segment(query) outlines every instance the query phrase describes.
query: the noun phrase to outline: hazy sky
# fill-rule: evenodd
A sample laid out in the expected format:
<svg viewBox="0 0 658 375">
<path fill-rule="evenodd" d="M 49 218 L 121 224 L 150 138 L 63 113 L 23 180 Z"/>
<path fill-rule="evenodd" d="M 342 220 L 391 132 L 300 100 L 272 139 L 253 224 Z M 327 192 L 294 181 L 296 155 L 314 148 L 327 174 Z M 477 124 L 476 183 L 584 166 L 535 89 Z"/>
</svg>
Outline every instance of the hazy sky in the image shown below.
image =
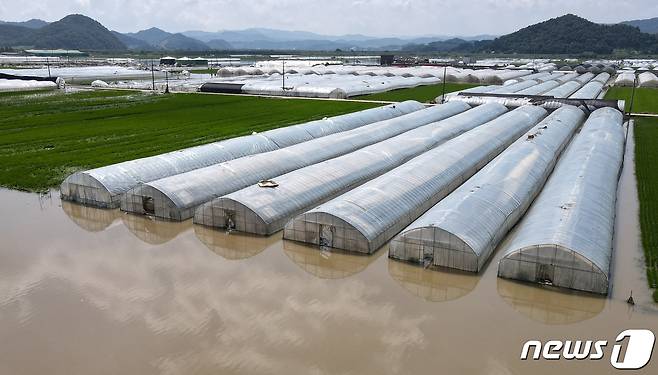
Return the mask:
<svg viewBox="0 0 658 375">
<path fill-rule="evenodd" d="M 70 13 L 82 13 L 97 20 L 109 28 L 124 32 L 135 31 L 154 26 L 170 31 L 201 30 L 211 31 L 243 29 L 253 27 L 262 27 L 292 30 L 302 30 L 335 35 L 357 33 L 376 36 L 449 35 L 504 34 L 536 22 L 568 13 L 573 13 L 597 22 L 610 23 L 631 19 L 658 17 L 658 0 L 415 0 L 53 0 L 0 0 L 0 20 L 16 21 L 37 18 L 54 21 Z"/>
</svg>

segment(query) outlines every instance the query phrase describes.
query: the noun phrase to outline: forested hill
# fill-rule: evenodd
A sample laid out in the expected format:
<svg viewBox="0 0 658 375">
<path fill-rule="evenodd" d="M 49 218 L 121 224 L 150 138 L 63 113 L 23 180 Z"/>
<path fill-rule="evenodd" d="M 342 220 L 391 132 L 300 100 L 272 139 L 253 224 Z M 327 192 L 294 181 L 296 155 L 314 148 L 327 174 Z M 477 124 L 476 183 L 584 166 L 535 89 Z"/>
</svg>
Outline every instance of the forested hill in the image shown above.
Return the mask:
<svg viewBox="0 0 658 375">
<path fill-rule="evenodd" d="M 74 14 L 65 17 L 58 21 L 46 24 L 41 27 L 27 27 L 19 23 L 13 24 L 0 24 L 0 46 L 20 46 L 49 49 L 55 49 L 59 48 L 67 49 L 102 50 L 125 50 L 126 46 L 111 32 L 98 22 L 86 16 Z"/>
<path fill-rule="evenodd" d="M 636 27 L 622 24 L 606 25 L 594 23 L 578 16 L 569 14 L 561 17 L 556 18 L 524 28 L 516 32 L 502 36 L 481 46 L 483 49 L 503 53 L 579 54 L 586 52 L 591 52 L 599 54 L 608 54 L 616 50 L 635 50 L 645 52 L 658 52 L 658 38 L 654 35 L 643 33 Z"/>
<path fill-rule="evenodd" d="M 539 23 L 489 41 L 481 41 L 471 42 L 467 41 L 457 44 L 455 40 L 442 42 L 435 42 L 422 45 L 409 45 L 404 48 L 408 50 L 450 52 L 487 52 L 511 54 L 517 53 L 524 54 L 560 54 L 581 55 L 589 53 L 598 54 L 610 54 L 615 51 L 622 50 L 627 52 L 658 53 L 658 36 L 642 32 L 636 27 L 624 24 L 603 25 L 595 23 L 571 14 L 562 16 Z"/>
</svg>

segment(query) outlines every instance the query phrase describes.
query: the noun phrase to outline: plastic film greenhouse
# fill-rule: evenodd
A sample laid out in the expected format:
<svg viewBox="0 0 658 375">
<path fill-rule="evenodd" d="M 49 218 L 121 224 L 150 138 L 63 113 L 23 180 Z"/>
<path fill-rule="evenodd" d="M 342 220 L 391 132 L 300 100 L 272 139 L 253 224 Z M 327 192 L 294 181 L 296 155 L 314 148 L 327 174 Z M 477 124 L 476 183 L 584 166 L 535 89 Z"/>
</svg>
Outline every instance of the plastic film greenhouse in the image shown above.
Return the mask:
<svg viewBox="0 0 658 375">
<path fill-rule="evenodd" d="M 406 261 L 428 263 L 439 266 L 474 272 L 479 272 L 498 244 L 522 216 L 543 186 L 560 154 L 586 116 L 580 109 L 568 105 L 555 111 L 523 136 L 465 183 L 406 228 L 391 241 L 389 257 Z"/>
<path fill-rule="evenodd" d="M 546 81 L 540 84 L 527 88 L 516 93 L 516 94 L 521 95 L 539 95 L 544 93 L 560 85 L 557 81 L 552 80 L 550 81 Z"/>
<path fill-rule="evenodd" d="M 138 184 L 148 182 L 245 156 L 274 150 L 327 135 L 360 127 L 375 122 L 392 118 L 422 109 L 423 105 L 413 100 L 401 103 L 357 112 L 302 124 L 270 130 L 259 134 L 235 138 L 154 156 L 120 163 L 73 174 L 61 184 L 61 193 L 62 199 L 100 207 L 114 208 L 119 206 L 121 195 Z"/>
<path fill-rule="evenodd" d="M 173 220 L 184 220 L 193 216 L 196 207 L 213 199 L 243 188 L 260 180 L 269 179 L 296 169 L 345 154 L 420 126 L 449 117 L 464 110 L 465 106 L 452 104 L 431 107 L 391 119 L 370 124 L 351 130 L 318 138 L 273 151 L 236 159 L 150 182 L 133 188 L 124 195 L 121 201 L 121 210 L 143 214 L 148 214 L 161 218 Z"/>
<path fill-rule="evenodd" d="M 566 98 L 577 91 L 582 85 L 580 82 L 573 80 L 565 83 L 543 94 L 543 95 L 556 97 L 557 98 Z"/>
<path fill-rule="evenodd" d="M 447 195 L 495 157 L 520 136 L 541 120 L 547 114 L 544 109 L 532 106 L 525 106 L 510 112 L 490 122 L 453 139 L 419 156 L 383 175 L 322 205 L 294 218 L 284 229 L 284 238 L 329 247 L 364 253 L 372 253 L 428 209 Z"/>
<path fill-rule="evenodd" d="M 538 81 L 532 80 L 525 80 L 518 83 L 502 86 L 500 88 L 487 92 L 493 94 L 511 94 L 529 88 L 538 84 Z"/>
<path fill-rule="evenodd" d="M 654 73 L 650 72 L 644 72 L 638 75 L 638 83 L 639 87 L 649 87 L 654 88 L 658 87 L 658 78 Z"/>
<path fill-rule="evenodd" d="M 602 294 L 608 293 L 616 203 L 617 185 L 623 159 L 625 139 L 621 112 L 610 108 L 602 108 L 593 113 L 563 155 L 546 185 L 516 229 L 512 232 L 503 249 L 503 257 L 499 262 L 498 277 L 514 279 Z"/>
<path fill-rule="evenodd" d="M 474 108 L 441 121 L 428 124 L 340 157 L 299 169 L 273 179 L 277 186 L 273 188 L 264 188 L 256 184 L 214 200 L 203 205 L 196 210 L 195 223 L 264 235 L 273 233 L 282 229 L 291 218 L 317 205 L 365 182 L 444 142 L 499 116 L 508 110 L 500 104 L 489 104 Z M 465 111 L 469 107 L 464 103 L 460 103 Z"/>
</svg>

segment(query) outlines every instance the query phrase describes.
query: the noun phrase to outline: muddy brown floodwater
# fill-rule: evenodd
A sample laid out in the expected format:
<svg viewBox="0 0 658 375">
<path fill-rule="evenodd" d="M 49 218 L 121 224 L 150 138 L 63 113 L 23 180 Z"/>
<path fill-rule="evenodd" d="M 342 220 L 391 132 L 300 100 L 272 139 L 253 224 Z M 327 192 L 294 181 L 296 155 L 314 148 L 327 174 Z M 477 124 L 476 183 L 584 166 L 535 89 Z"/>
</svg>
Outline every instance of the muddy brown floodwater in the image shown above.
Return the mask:
<svg viewBox="0 0 658 375">
<path fill-rule="evenodd" d="M 607 299 L 580 293 L 567 293 L 496 278 L 498 252 L 480 275 L 428 270 L 387 259 L 385 248 L 370 257 L 318 250 L 282 240 L 280 234 L 266 238 L 227 234 L 186 223 L 155 222 L 147 218 L 60 202 L 55 191 L 48 197 L 6 190 L 0 191 L 0 235 L 0 374 L 365 374 L 614 374 L 608 355 L 601 361 L 520 361 L 521 344 L 530 339 L 604 339 L 612 342 L 621 330 L 644 327 L 658 333 L 658 309 L 647 290 L 638 238 L 637 207 L 632 161 L 628 158 L 621 179 L 612 293 Z M 658 374 L 658 353 L 651 363 L 638 373 Z M 631 289 L 637 305 L 631 307 L 624 302 Z"/>
</svg>

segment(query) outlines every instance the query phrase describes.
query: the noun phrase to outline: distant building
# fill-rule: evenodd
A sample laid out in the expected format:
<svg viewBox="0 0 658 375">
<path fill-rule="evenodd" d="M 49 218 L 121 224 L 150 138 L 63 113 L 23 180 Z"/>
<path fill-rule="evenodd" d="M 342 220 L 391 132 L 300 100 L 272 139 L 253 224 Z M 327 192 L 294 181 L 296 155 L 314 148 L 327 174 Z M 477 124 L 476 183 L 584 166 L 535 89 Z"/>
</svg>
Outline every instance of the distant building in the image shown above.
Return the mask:
<svg viewBox="0 0 658 375">
<path fill-rule="evenodd" d="M 168 56 L 160 58 L 159 64 L 162 65 L 173 66 L 175 65 L 177 61 L 175 57 Z"/>
<path fill-rule="evenodd" d="M 208 65 L 208 59 L 206 59 L 199 57 L 192 59 L 187 57 L 183 57 L 176 60 L 176 65 L 182 67 L 207 67 Z"/>
<path fill-rule="evenodd" d="M 395 57 L 394 55 L 390 55 L 386 54 L 388 55 L 381 55 L 380 58 L 380 64 L 383 66 L 389 66 L 394 64 Z"/>
<path fill-rule="evenodd" d="M 87 53 L 76 50 L 69 50 L 57 49 L 47 50 L 33 49 L 25 50 L 25 52 L 31 55 L 38 56 L 51 56 L 56 57 L 77 56 L 86 56 Z"/>
</svg>

